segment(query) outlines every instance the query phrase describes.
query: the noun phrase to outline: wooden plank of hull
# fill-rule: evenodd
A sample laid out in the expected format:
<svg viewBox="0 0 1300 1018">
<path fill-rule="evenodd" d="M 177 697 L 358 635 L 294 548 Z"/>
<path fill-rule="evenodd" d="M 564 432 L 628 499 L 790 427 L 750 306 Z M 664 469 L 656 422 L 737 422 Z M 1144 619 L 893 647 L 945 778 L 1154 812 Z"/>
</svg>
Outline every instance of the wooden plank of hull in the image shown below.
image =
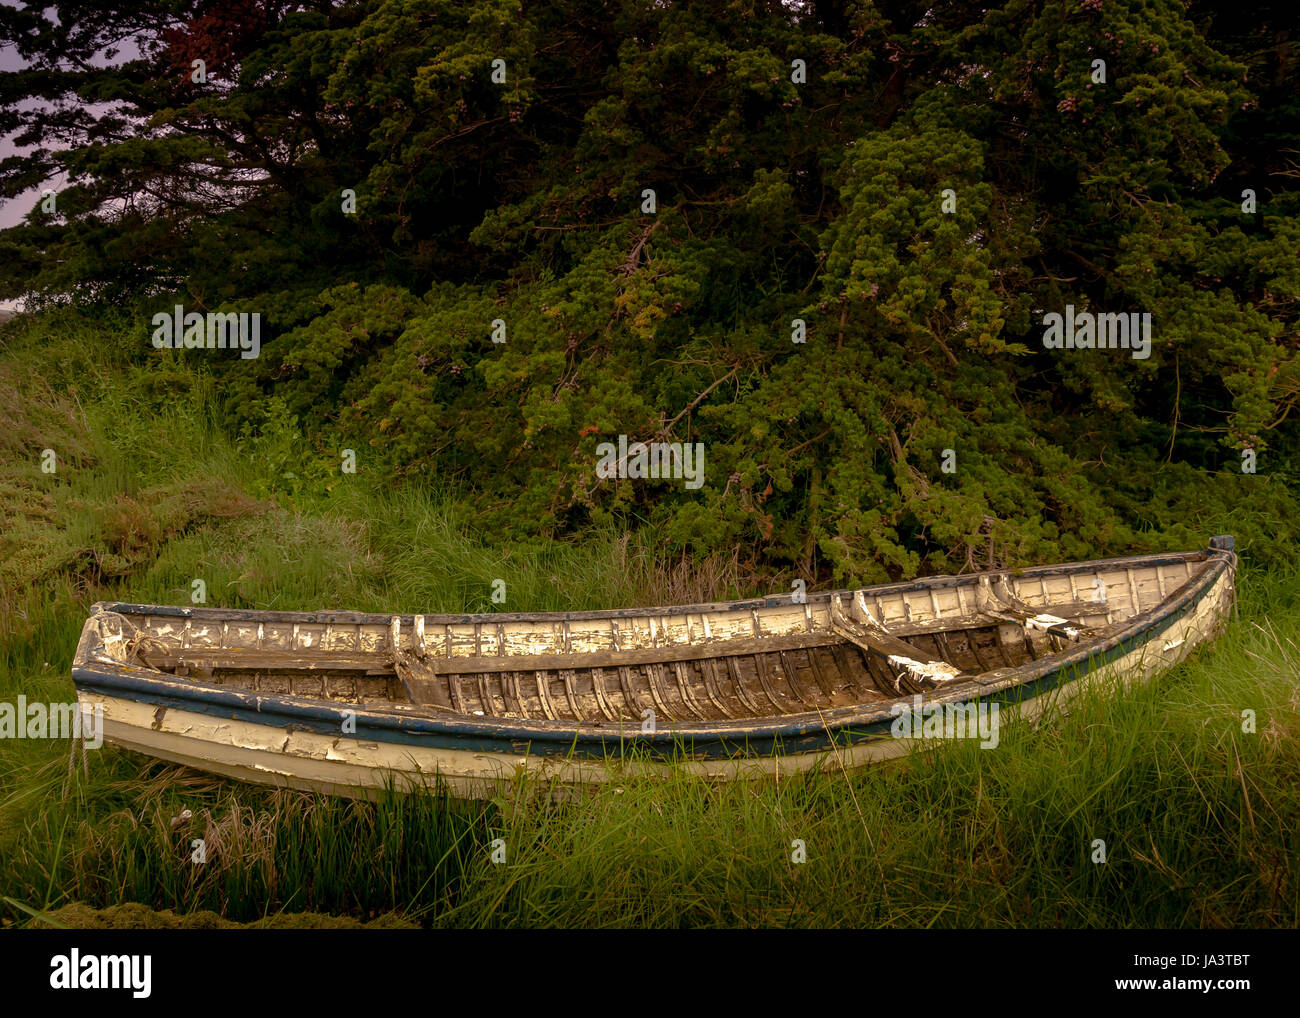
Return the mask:
<svg viewBox="0 0 1300 1018">
<path fill-rule="evenodd" d="M 613 668 L 675 663 L 730 656 L 743 656 L 785 650 L 799 650 L 836 643 L 836 637 L 824 632 L 742 639 L 719 640 L 705 643 L 572 653 L 518 654 L 429 658 L 422 661 L 412 658 L 410 664 L 413 670 L 418 668 L 430 676 L 505 672 L 519 670 L 555 670 L 571 668 Z"/>
<path fill-rule="evenodd" d="M 1033 607 L 1018 598 L 1010 588 L 1005 577 L 998 577 L 995 582 L 986 577 L 982 580 L 979 591 L 981 611 L 995 618 L 1016 623 L 1024 627 L 1028 637 L 1032 640 L 1039 634 L 1054 636 L 1066 641 L 1078 643 L 1096 635 L 1092 629 L 1078 625 L 1071 625 L 1068 618 L 1057 614 L 1055 604 L 1050 613 Z"/>
<path fill-rule="evenodd" d="M 941 658 L 918 648 L 892 635 L 873 617 L 860 592 L 853 602 L 856 618 L 849 617 L 838 598 L 831 601 L 832 628 L 835 632 L 867 651 L 883 658 L 895 676 L 895 690 L 901 692 L 900 683 L 904 678 L 909 679 L 909 692 L 931 688 L 946 683 L 971 677 Z"/>
<path fill-rule="evenodd" d="M 430 745 L 413 745 L 342 737 L 172 708 L 159 712 L 153 704 L 78 684 L 80 702 L 104 707 L 106 741 L 147 754 L 243 780 L 316 790 L 328 793 L 367 796 L 391 782 L 404 789 L 428 783 L 438 774 L 457 795 L 487 796 L 522 772 L 554 782 L 559 795 L 569 786 L 623 780 L 632 775 L 664 772 L 675 767 L 708 778 L 745 778 L 824 767 L 853 767 L 905 754 L 917 740 L 884 737 L 834 749 L 735 760 L 699 758 L 671 764 L 642 759 L 625 765 L 587 757 L 530 755 L 523 746 L 499 752 Z M 974 686 L 941 690 L 925 701 L 934 704 L 957 703 L 976 695 L 1009 703 L 1024 695 L 1015 708 L 1022 719 L 1036 719 L 1098 681 L 1128 686 L 1177 663 L 1221 627 L 1233 596 L 1233 569 L 1224 567 L 1212 582 L 1169 616 L 1151 609 L 1105 643 L 1110 660 L 1096 664 L 1100 646 L 1077 648 L 1027 667 L 1002 669 L 978 677 Z M 844 711 L 827 728 L 853 724 Z M 873 716 L 892 707 L 872 707 Z"/>
<path fill-rule="evenodd" d="M 224 669 L 259 670 L 282 669 L 288 666 L 307 670 L 354 671 L 372 675 L 386 675 L 392 672 L 391 666 L 375 656 L 361 657 L 333 654 L 322 654 L 293 656 L 234 647 L 199 651 L 187 650 L 180 653 L 153 649 L 140 652 L 136 657 L 146 666 L 162 671 L 171 671 L 181 666 L 192 672 L 211 672 L 218 668 Z"/>
<path fill-rule="evenodd" d="M 682 660 L 648 660 L 609 665 L 610 654 L 594 653 L 548 658 L 543 663 L 549 667 L 531 669 L 541 691 L 555 678 L 559 695 L 538 705 L 554 720 L 582 720 L 584 707 L 603 719 L 640 718 L 643 707 L 650 707 L 661 721 L 682 718 L 711 719 L 772 716 L 808 708 L 844 705 L 844 695 L 817 685 L 816 672 L 801 673 L 790 651 L 779 646 L 797 641 L 805 652 L 843 644 L 836 634 L 810 635 L 806 638 L 773 637 L 776 648 L 764 641 L 760 650 L 742 654 L 733 646 L 727 653 Z M 463 713 L 449 701 L 448 691 L 459 676 L 481 668 L 490 676 L 518 674 L 499 667 L 503 661 L 512 664 L 529 659 L 513 656 L 498 660 L 483 658 L 456 658 L 465 663 L 446 673 L 428 667 L 427 663 L 400 654 L 395 666 L 410 703 Z M 882 699 L 881 693 L 865 693 L 863 700 Z M 836 676 L 843 684 L 853 679 L 852 673 Z M 517 709 L 511 710 L 513 716 L 529 716 Z"/>
</svg>

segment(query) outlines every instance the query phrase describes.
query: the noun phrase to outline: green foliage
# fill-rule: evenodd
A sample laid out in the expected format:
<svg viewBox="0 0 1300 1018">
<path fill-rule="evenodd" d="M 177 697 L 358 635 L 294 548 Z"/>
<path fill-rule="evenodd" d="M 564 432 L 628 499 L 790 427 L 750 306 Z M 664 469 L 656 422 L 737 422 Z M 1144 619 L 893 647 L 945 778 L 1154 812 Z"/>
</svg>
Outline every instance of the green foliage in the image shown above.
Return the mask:
<svg viewBox="0 0 1300 1018">
<path fill-rule="evenodd" d="M 263 423 L 255 427 L 246 423 L 241 430 L 239 445 L 255 471 L 256 479 L 249 487 L 259 497 L 287 495 L 295 499 L 327 497 L 338 484 L 341 476 L 338 465 L 331 468 L 326 459 L 307 443 L 299 426 L 298 417 L 291 413 L 285 400 L 274 396 L 266 400 Z"/>
<path fill-rule="evenodd" d="M 369 478 L 456 487 L 486 529 L 523 543 L 648 521 L 675 552 L 743 554 L 752 570 L 791 570 L 845 582 L 1134 550 L 1173 539 L 1199 542 L 1192 519 L 1241 519 L 1241 499 L 1264 497 L 1272 511 L 1293 504 L 1300 395 L 1300 196 L 1292 160 L 1300 134 L 1300 68 L 1286 4 L 1267 2 L 1249 19 L 1222 0 L 945 4 L 924 15 L 899 2 L 803 4 L 476 0 L 372 0 L 303 10 L 256 3 L 188 5 L 170 32 L 172 4 L 109 6 L 56 24 L 35 13 L 0 8 L 0 28 L 31 64 L 5 81 L 6 125 L 24 130 L 33 150 L 0 164 L 0 194 L 14 195 L 59 168 L 71 175 L 58 207 L 0 235 L 0 294 L 116 305 L 132 321 L 173 303 L 263 314 L 262 356 L 214 363 L 221 416 L 266 465 L 259 494 L 331 495 L 339 450 L 352 447 Z M 1042 349 L 1043 314 L 1065 307 L 1152 315 L 1152 355 Z M 619 439 L 702 444 L 704 484 L 596 477 L 597 447 Z M 83 107 L 56 124 L 19 99 L 71 91 L 118 108 Z M 116 67 L 87 59 L 125 27 L 144 33 L 142 55 Z M 175 364 L 130 327 L 110 330 L 147 372 Z M 1231 476 L 1243 449 L 1257 454 L 1258 476 Z M 207 59 L 213 83 L 190 81 L 193 57 Z M 1259 549 L 1273 559 L 1283 547 L 1260 533 Z M 343 212 L 343 189 L 356 191 L 356 215 Z M 805 321 L 806 343 L 791 342 L 794 319 Z"/>
</svg>

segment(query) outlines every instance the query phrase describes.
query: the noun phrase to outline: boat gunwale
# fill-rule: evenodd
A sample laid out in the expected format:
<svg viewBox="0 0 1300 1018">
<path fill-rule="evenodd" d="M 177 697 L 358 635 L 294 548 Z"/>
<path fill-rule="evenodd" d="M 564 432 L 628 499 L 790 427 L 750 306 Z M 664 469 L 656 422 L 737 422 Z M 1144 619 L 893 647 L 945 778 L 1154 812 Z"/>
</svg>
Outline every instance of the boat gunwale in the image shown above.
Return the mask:
<svg viewBox="0 0 1300 1018">
<path fill-rule="evenodd" d="M 234 718 L 243 713 L 279 715 L 292 726 L 295 719 L 313 730 L 340 731 L 340 719 L 349 711 L 356 720 L 355 738 L 364 740 L 385 731 L 421 741 L 432 737 L 589 748 L 612 740 L 657 746 L 684 741 L 732 741 L 798 739 L 820 730 L 834 738 L 833 730 L 878 728 L 898 715 L 896 704 L 912 702 L 908 696 L 817 711 L 725 720 L 668 722 L 651 733 L 640 730 L 638 721 L 610 722 L 507 718 L 435 712 L 418 705 L 371 706 L 326 701 L 318 698 L 230 689 L 177 680 L 150 669 L 124 663 L 111 671 L 86 665 L 84 657 L 89 621 L 72 670 L 77 686 L 124 691 L 130 699 L 186 710 L 226 707 Z M 941 703 L 992 698 L 1011 689 L 1023 689 L 1096 658 L 1104 665 L 1120 647 L 1124 653 L 1160 634 L 1211 591 L 1227 570 L 1235 571 L 1239 560 L 1233 550 L 1213 549 L 1167 557 L 1170 564 L 1205 554 L 1207 567 L 1154 606 L 1129 618 L 1127 625 L 1103 638 L 1017 666 L 992 670 L 946 689 L 939 688 L 923 696 L 924 703 Z M 1094 569 L 1105 563 L 1133 563 L 1135 558 L 1103 560 L 1079 564 Z M 284 728 L 268 720 L 268 726 Z"/>
</svg>

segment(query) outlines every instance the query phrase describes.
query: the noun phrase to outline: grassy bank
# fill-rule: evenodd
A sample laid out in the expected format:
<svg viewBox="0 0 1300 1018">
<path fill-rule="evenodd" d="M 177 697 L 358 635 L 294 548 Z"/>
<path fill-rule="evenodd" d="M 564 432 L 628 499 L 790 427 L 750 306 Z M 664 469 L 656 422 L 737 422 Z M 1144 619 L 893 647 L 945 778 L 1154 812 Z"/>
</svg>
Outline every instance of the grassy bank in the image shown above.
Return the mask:
<svg viewBox="0 0 1300 1018">
<path fill-rule="evenodd" d="M 934 746 L 883 769 L 717 787 L 686 778 L 627 782 L 566 803 L 539 803 L 524 788 L 487 803 L 459 803 L 434 794 L 355 803 L 228 783 L 106 747 L 74 762 L 65 743 L 0 740 L 0 921 L 9 924 L 141 924 L 147 910 L 169 910 L 159 925 L 222 921 L 267 924 L 772 926 L 1297 926 L 1300 910 L 1300 579 L 1246 543 L 1241 612 L 1222 639 L 1152 685 L 1115 697 L 1098 690 L 1037 731 L 1011 724 L 993 752 L 969 743 Z M 135 364 L 113 342 L 114 331 L 69 317 L 30 330 L 7 327 L 0 342 L 0 699 L 71 700 L 70 660 L 89 605 L 100 598 L 188 604 L 195 579 L 204 581 L 209 604 L 286 609 L 332 606 L 379 611 L 491 610 L 492 581 L 505 579 L 508 610 L 588 608 L 715 599 L 788 588 L 789 577 L 742 575 L 734 560 L 666 561 L 652 531 L 590 533 L 581 542 L 517 544 L 506 534 L 479 531 L 450 491 L 390 486 L 366 473 L 338 474 L 338 450 L 312 447 L 284 412 L 237 436 L 218 417 L 212 382 L 180 357 Z M 1226 518 L 1195 521 L 1208 533 L 1238 529 Z M 192 864 L 190 843 L 205 840 L 208 862 Z M 490 861 L 493 840 L 505 840 L 507 863 Z M 44 449 L 54 450 L 55 473 L 41 472 Z M 806 863 L 791 860 L 794 841 L 804 842 Z M 1105 842 L 1106 863 L 1092 862 L 1097 839 Z M 1245 710 L 1255 712 L 1254 732 L 1242 731 Z"/>
</svg>

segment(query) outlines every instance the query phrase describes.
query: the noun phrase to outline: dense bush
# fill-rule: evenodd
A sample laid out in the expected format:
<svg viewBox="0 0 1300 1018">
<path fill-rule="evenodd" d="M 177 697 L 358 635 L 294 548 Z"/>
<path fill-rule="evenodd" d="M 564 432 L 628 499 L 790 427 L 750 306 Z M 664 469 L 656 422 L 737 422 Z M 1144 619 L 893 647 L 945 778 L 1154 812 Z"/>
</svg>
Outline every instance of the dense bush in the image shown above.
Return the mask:
<svg viewBox="0 0 1300 1018">
<path fill-rule="evenodd" d="M 1300 194 L 1288 155 L 1300 138 L 1300 72 L 1291 7 L 1265 4 L 1248 19 L 1226 3 L 1122 2 L 915 5 L 902 2 L 653 4 L 589 0 L 523 5 L 505 0 L 283 4 L 140 4 L 50 24 L 33 12 L 0 11 L 0 23 L 33 68 L 12 77 L 6 99 L 67 94 L 118 105 L 81 107 L 56 129 L 79 128 L 84 142 L 5 161 L 0 193 L 13 195 L 60 166 L 72 172 L 59 209 L 3 234 L 2 293 L 122 304 L 139 322 L 139 358 L 150 358 L 148 318 L 161 307 L 258 311 L 265 318 L 259 359 L 212 358 L 233 425 L 336 466 L 342 448 L 357 449 L 361 471 L 454 484 L 471 494 L 486 525 L 505 538 L 575 532 L 593 524 L 650 519 L 675 546 L 701 553 L 741 545 L 754 563 L 866 581 L 995 562 L 1012 563 L 1198 542 L 1211 522 L 1235 517 L 1262 554 L 1284 559 L 1287 539 L 1252 526 L 1252 503 L 1295 520 L 1300 276 Z M 1069 306 L 1151 314 L 1152 353 L 1043 349 L 1043 314 Z M 705 483 L 598 479 L 598 444 L 628 439 L 703 444 Z M 124 27 L 142 32 L 144 54 L 117 67 L 51 74 L 54 61 L 91 52 Z M 38 140 L 57 128 L 12 104 L 4 122 Z M 319 466 L 280 469 L 284 482 L 329 490 Z M 207 60 L 209 82 L 190 81 L 193 58 Z M 343 212 L 343 189 L 356 190 L 356 215 Z M 1257 474 L 1243 473 L 1243 450 L 1257 456 Z"/>
</svg>

